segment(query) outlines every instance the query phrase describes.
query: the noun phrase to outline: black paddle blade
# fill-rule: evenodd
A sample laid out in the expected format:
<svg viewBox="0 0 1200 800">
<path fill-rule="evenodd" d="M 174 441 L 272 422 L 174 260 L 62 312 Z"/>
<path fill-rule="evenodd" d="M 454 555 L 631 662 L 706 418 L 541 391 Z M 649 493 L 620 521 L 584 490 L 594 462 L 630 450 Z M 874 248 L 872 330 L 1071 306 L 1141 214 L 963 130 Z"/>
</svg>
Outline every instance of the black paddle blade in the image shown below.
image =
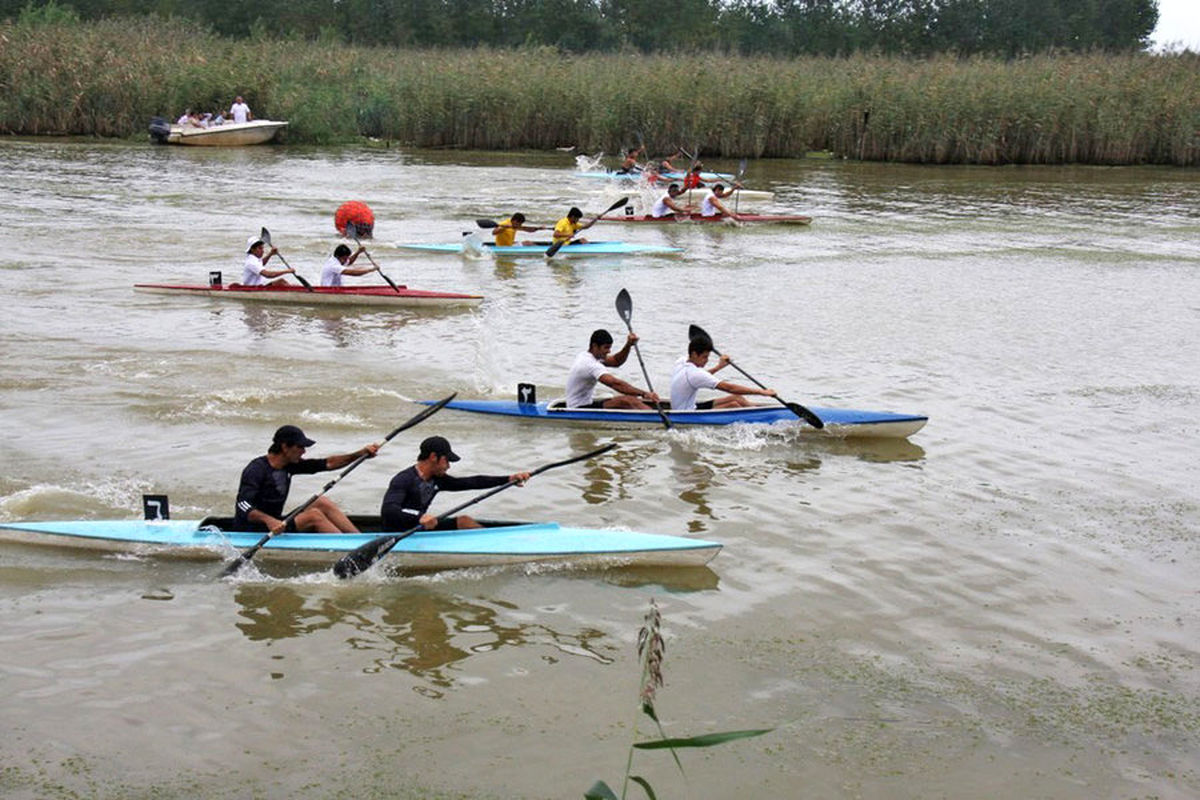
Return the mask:
<svg viewBox="0 0 1200 800">
<path fill-rule="evenodd" d="M 805 407 L 793 402 L 784 403 L 788 409 L 815 428 L 820 429 L 824 428 L 825 424 L 815 413 Z"/>
<path fill-rule="evenodd" d="M 706 332 L 700 326 L 693 324 L 689 324 L 688 333 L 689 340 L 694 339 L 698 337 L 707 336 Z"/>
<path fill-rule="evenodd" d="M 617 295 L 615 302 L 616 309 L 621 317 L 626 322 L 627 326 L 631 325 L 632 309 L 632 300 L 630 295 L 626 289 L 622 288 Z"/>
<path fill-rule="evenodd" d="M 484 219 L 477 219 L 476 223 L 480 228 L 485 229 L 489 229 L 498 227 L 498 223 L 492 220 Z"/>
<path fill-rule="evenodd" d="M 269 247 L 271 246 L 271 238 L 269 230 L 262 226 L 259 237 L 262 242 Z"/>
<path fill-rule="evenodd" d="M 385 548 L 389 546 L 396 537 L 392 536 L 383 536 L 370 541 L 344 556 L 336 562 L 333 568 L 334 574 L 340 579 L 347 579 L 355 576 L 370 568 L 381 556 L 381 552 L 386 552 Z"/>
</svg>

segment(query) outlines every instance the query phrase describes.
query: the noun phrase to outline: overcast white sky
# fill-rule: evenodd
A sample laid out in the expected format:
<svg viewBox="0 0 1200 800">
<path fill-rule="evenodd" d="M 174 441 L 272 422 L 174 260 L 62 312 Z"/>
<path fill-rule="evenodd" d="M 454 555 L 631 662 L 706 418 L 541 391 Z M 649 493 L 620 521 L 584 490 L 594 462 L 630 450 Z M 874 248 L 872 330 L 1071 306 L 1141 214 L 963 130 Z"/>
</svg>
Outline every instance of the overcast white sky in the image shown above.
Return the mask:
<svg viewBox="0 0 1200 800">
<path fill-rule="evenodd" d="M 1200 52 L 1200 0 L 1158 0 L 1159 14 L 1158 25 L 1151 38 L 1153 50 L 1179 43 L 1195 52 Z"/>
</svg>

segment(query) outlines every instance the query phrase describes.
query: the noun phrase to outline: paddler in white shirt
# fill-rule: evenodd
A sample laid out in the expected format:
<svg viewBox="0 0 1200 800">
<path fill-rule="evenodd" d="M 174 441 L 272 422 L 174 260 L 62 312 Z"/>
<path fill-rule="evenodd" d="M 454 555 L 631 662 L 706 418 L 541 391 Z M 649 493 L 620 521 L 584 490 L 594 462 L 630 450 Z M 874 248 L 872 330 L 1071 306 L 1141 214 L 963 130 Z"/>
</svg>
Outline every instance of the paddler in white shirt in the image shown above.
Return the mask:
<svg viewBox="0 0 1200 800">
<path fill-rule="evenodd" d="M 671 183 L 666 193 L 655 203 L 651 210 L 650 216 L 654 218 L 664 218 L 678 214 L 687 215 L 693 211 L 695 207 L 688 205 L 682 205 L 675 199 L 683 194 L 683 188 L 677 183 Z"/>
<path fill-rule="evenodd" d="M 603 408 L 648 410 L 652 407 L 642 400 L 657 404 L 659 399 L 655 393 L 639 389 L 607 372 L 609 368 L 621 366 L 626 360 L 634 343 L 639 339 L 631 330 L 622 349 L 615 353 L 611 353 L 613 338 L 605 329 L 597 329 L 591 335 L 588 348 L 577 356 L 568 374 L 566 385 L 566 405 L 570 408 Z M 602 400 L 594 400 L 594 391 L 597 383 L 601 383 L 619 394 Z"/>
<path fill-rule="evenodd" d="M 338 287 L 343 285 L 342 276 L 362 276 L 378 270 L 376 266 L 357 268 L 351 266 L 360 254 L 366 249 L 361 245 L 353 252 L 346 244 L 339 244 L 333 253 L 323 266 L 321 271 L 320 282 L 321 286 Z"/>
<path fill-rule="evenodd" d="M 733 190 L 719 183 L 712 187 L 711 193 L 703 198 L 700 208 L 700 215 L 706 217 L 725 217 L 735 220 L 739 219 L 737 215 L 725 207 L 721 200 L 733 194 Z"/>
<path fill-rule="evenodd" d="M 264 243 L 258 236 L 252 236 L 247 239 L 247 248 L 243 272 L 242 285 L 249 286 L 279 286 L 290 285 L 281 277 L 287 274 L 294 274 L 294 269 L 288 268 L 274 270 L 265 268 L 266 263 L 279 251 L 273 247 L 264 255 Z M 267 283 L 266 279 L 276 279 Z"/>
<path fill-rule="evenodd" d="M 777 396 L 774 389 L 761 389 L 718 380 L 714 374 L 731 362 L 727 354 L 722 354 L 713 368 L 705 369 L 713 348 L 712 340 L 705 336 L 697 336 L 689 341 L 687 356 L 679 359 L 675 365 L 671 381 L 671 411 L 701 410 L 738 407 L 751 405 L 742 395 Z M 696 398 L 700 389 L 713 389 L 729 393 L 721 397 L 697 403 Z"/>
</svg>

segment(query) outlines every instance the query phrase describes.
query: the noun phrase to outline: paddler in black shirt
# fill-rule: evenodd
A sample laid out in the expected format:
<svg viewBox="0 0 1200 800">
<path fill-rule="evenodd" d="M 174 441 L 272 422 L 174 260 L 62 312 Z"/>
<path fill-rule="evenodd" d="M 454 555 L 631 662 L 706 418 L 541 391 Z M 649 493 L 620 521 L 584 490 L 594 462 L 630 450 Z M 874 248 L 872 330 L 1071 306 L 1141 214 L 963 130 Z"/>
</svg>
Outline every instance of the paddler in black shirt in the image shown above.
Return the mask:
<svg viewBox="0 0 1200 800">
<path fill-rule="evenodd" d="M 442 520 L 426 512 L 435 496 L 440 490 L 455 491 L 488 489 L 513 482 L 523 485 L 530 476 L 530 472 L 520 472 L 507 476 L 485 476 L 452 477 L 447 474 L 451 463 L 459 461 L 460 457 L 452 451 L 450 443 L 442 436 L 431 436 L 421 443 L 417 462 L 393 477 L 382 502 L 381 513 L 384 531 L 405 531 L 421 526 L 429 530 L 454 530 L 483 527 L 478 521 L 464 514 Z"/>
<path fill-rule="evenodd" d="M 319 459 L 303 459 L 306 448 L 314 444 L 296 425 L 284 425 L 276 431 L 267 453 L 252 460 L 242 472 L 235 509 L 236 530 L 280 533 L 283 528 L 284 507 L 290 487 L 291 475 L 308 474 L 343 468 L 361 456 L 375 457 L 379 444 L 369 444 L 356 452 Z M 359 531 L 334 502 L 322 495 L 302 512 L 287 522 L 287 532 L 312 531 L 325 533 L 354 532 Z"/>
</svg>

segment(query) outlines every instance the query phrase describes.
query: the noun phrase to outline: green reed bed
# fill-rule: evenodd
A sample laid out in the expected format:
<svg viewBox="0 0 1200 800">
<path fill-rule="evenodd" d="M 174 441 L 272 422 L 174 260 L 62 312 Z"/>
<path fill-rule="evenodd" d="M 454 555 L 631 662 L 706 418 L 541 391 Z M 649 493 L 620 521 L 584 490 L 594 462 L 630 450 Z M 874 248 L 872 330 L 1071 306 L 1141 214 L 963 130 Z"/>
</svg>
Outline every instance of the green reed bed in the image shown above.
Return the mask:
<svg viewBox="0 0 1200 800">
<path fill-rule="evenodd" d="M 226 109 L 235 93 L 242 93 L 260 118 L 288 119 L 291 142 L 331 143 L 365 135 L 418 146 L 484 149 L 544 149 L 565 145 L 612 153 L 643 138 L 653 151 L 666 151 L 679 144 L 717 157 L 792 157 L 820 149 L 851 158 L 929 163 L 1064 163 L 1197 165 L 1200 161 L 1200 55 L 1044 55 L 1015 60 L 942 57 L 920 60 L 864 55 L 836 58 L 767 59 L 708 54 L 673 56 L 624 53 L 563 56 L 551 49 L 423 51 L 348 47 L 339 43 L 268 39 L 227 40 L 178 20 L 139 19 L 88 23 L 29 16 L 0 24 L 0 133 L 142 136 L 152 115 L 175 117 L 185 109 Z"/>
</svg>

